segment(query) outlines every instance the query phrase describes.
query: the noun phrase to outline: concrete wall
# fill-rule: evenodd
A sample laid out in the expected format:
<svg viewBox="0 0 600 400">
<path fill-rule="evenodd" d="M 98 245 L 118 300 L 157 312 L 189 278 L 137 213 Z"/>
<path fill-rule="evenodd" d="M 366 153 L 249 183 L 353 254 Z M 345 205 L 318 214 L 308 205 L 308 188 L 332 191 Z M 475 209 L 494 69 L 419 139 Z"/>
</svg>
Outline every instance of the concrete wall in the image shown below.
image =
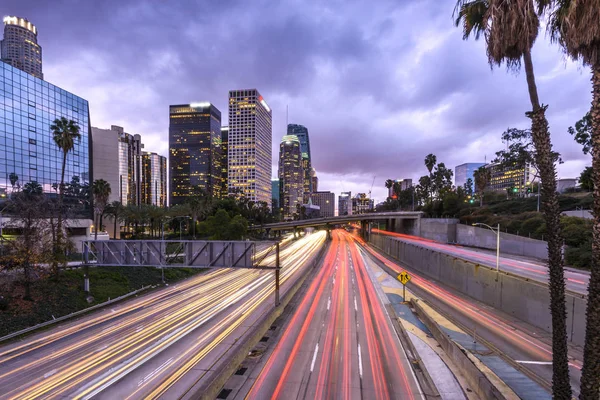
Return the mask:
<svg viewBox="0 0 600 400">
<path fill-rule="evenodd" d="M 502 253 L 531 257 L 545 260 L 548 258 L 547 247 L 547 242 L 501 232 L 500 239 L 500 249 Z M 463 245 L 495 250 L 497 238 L 496 234 L 487 228 L 478 227 L 458 224 L 456 227 L 456 243 Z"/>
<path fill-rule="evenodd" d="M 456 240 L 456 226 L 459 222 L 458 219 L 446 218 L 420 218 L 420 226 L 418 236 L 446 243 L 454 243 Z M 402 233 L 408 233 L 407 231 Z"/>
<path fill-rule="evenodd" d="M 549 291 L 547 285 L 527 280 L 518 276 L 506 273 L 500 273 L 497 282 L 495 269 L 444 254 L 412 244 L 406 243 L 399 239 L 373 233 L 369 239 L 373 245 L 399 261 L 402 266 L 413 270 L 417 273 L 433 279 L 466 295 L 551 333 L 551 318 L 549 308 Z M 578 345 L 583 345 L 585 333 L 585 311 L 587 297 L 576 293 L 568 292 L 566 297 L 568 316 L 568 336 L 570 341 Z"/>
<path fill-rule="evenodd" d="M 561 213 L 562 215 L 569 216 L 577 217 L 587 219 L 593 219 L 593 215 L 591 211 L 592 210 L 573 210 L 571 211 L 565 211 Z"/>
</svg>

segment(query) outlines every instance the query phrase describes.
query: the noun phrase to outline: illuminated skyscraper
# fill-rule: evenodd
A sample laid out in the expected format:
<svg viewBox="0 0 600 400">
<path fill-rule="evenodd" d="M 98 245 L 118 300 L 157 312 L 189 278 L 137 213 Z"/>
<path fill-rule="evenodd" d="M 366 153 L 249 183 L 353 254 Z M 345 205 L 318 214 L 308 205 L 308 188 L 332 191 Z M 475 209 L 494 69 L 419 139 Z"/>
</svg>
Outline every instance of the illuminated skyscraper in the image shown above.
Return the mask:
<svg viewBox="0 0 600 400">
<path fill-rule="evenodd" d="M 308 202 L 310 194 L 318 189 L 313 188 L 313 182 L 311 173 L 312 171 L 312 161 L 311 156 L 309 135 L 308 130 L 305 126 L 297 124 L 288 124 L 287 131 L 288 135 L 293 135 L 297 136 L 300 143 L 302 158 L 303 178 L 304 202 Z"/>
<path fill-rule="evenodd" d="M 335 195 L 333 192 L 325 191 L 320 191 L 318 192 L 314 192 L 310 194 L 310 198 L 313 204 L 320 207 L 320 217 L 324 218 L 333 217 L 335 214 Z"/>
<path fill-rule="evenodd" d="M 256 89 L 245 89 L 229 91 L 229 125 L 228 148 L 228 177 L 229 193 L 242 194 L 249 200 L 257 202 L 264 201 L 270 206 L 272 201 L 271 186 L 272 157 L 272 112 L 265 100 Z"/>
<path fill-rule="evenodd" d="M 1 60 L 10 65 L 43 80 L 42 65 L 42 50 L 41 46 L 37 44 L 37 29 L 32 23 L 23 18 L 8 16 L 3 18 L 4 26 L 4 38 L 0 42 L 1 56 Z"/>
<path fill-rule="evenodd" d="M 142 157 L 142 169 L 141 202 L 145 204 L 149 204 L 161 207 L 167 207 L 167 162 L 166 157 L 156 154 L 158 153 L 143 152 Z"/>
<path fill-rule="evenodd" d="M 351 192 L 341 192 L 340 196 L 338 198 L 338 215 L 341 216 L 348 215 L 352 215 L 352 199 Z"/>
<path fill-rule="evenodd" d="M 283 217 L 285 219 L 291 219 L 293 215 L 297 210 L 297 205 L 303 204 L 303 171 L 301 161 L 300 143 L 296 135 L 285 135 L 280 144 L 280 148 L 278 174 L 280 185 L 280 192 L 279 199 Z"/>
<path fill-rule="evenodd" d="M 222 148 L 221 113 L 215 106 L 208 102 L 196 103 L 170 106 L 169 147 L 170 151 L 169 158 L 169 202 L 171 206 L 181 203 L 197 189 L 201 189 L 211 196 L 219 198 L 222 192 Z"/>
<path fill-rule="evenodd" d="M 222 171 L 222 182 L 221 197 L 224 198 L 228 196 L 228 141 L 229 127 L 225 126 L 221 128 L 221 149 L 222 159 L 221 163 Z"/>
</svg>

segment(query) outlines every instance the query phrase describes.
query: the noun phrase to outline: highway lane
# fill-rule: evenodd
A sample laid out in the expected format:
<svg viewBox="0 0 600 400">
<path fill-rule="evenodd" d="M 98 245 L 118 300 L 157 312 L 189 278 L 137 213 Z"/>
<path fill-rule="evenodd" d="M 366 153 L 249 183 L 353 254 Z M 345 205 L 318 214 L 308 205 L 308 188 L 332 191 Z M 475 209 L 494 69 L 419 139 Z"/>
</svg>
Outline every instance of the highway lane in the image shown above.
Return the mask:
<svg viewBox="0 0 600 400">
<path fill-rule="evenodd" d="M 415 399 L 422 398 L 421 391 L 399 339 L 367 273 L 363 258 L 351 237 L 346 231 L 336 230 L 333 234 L 333 241 L 320 271 L 313 281 L 247 396 L 248 399 L 285 399 L 290 398 L 313 399 Z"/>
<path fill-rule="evenodd" d="M 551 365 L 552 355 L 550 336 L 541 330 L 516 320 L 507 315 L 481 303 L 461 295 L 453 290 L 444 288 L 435 282 L 410 269 L 411 281 L 408 287 L 411 291 L 428 302 L 432 306 L 468 331 L 473 332 L 477 340 L 484 340 L 491 344 L 509 359 L 513 361 L 515 366 L 528 371 L 530 376 L 534 376 L 548 388 L 552 379 L 552 369 Z M 582 354 L 580 349 L 571 346 L 569 350 L 570 362 L 569 366 L 572 386 L 575 394 L 579 392 L 579 382 L 581 374 L 582 360 Z M 356 238 L 365 250 L 394 276 L 405 270 L 398 262 L 380 253 L 360 239 Z"/>
<path fill-rule="evenodd" d="M 123 399 L 150 398 L 178 398 L 186 393 L 189 388 L 210 374 L 210 370 L 244 335 L 261 315 L 273 307 L 274 294 L 274 271 L 239 269 L 217 269 L 140 298 L 27 338 L 23 341 L 0 348 L 0 399 L 67 398 L 83 399 L 90 398 Z M 319 232 L 303 238 L 291 244 L 281 251 L 282 266 L 281 279 L 282 294 L 291 286 L 298 272 L 306 268 L 306 262 L 314 256 L 325 241 L 325 232 Z M 274 264 L 274 256 L 270 255 L 262 264 Z"/>
<path fill-rule="evenodd" d="M 397 233 L 376 229 L 372 229 L 373 233 L 391 236 L 403 241 L 475 262 L 494 268 L 496 267 L 496 256 L 486 251 L 464 247 L 457 245 L 447 244 L 415 236 Z M 545 283 L 549 280 L 547 265 L 541 261 L 526 260 L 501 253 L 500 258 L 499 269 L 508 272 L 534 280 Z M 576 271 L 569 269 L 565 269 L 565 277 L 567 289 L 577 293 L 586 294 L 589 281 L 589 274 L 584 271 Z"/>
</svg>

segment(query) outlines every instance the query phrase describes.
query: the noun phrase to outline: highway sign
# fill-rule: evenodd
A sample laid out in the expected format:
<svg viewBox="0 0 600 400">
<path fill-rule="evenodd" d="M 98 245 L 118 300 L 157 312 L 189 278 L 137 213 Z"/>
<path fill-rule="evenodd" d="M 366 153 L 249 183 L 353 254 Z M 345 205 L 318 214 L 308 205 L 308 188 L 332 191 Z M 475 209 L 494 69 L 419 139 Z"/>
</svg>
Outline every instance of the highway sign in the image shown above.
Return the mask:
<svg viewBox="0 0 600 400">
<path fill-rule="evenodd" d="M 407 272 L 403 271 L 397 277 L 398 280 L 404 285 L 406 285 L 411 279 L 410 275 Z"/>
</svg>

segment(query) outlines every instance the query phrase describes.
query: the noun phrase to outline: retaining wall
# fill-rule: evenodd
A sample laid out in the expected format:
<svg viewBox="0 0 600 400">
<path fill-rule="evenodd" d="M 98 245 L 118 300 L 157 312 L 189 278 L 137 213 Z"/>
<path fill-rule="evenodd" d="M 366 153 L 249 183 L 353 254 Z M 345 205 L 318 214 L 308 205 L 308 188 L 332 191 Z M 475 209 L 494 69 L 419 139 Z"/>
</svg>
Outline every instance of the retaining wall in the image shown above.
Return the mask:
<svg viewBox="0 0 600 400">
<path fill-rule="evenodd" d="M 421 218 L 418 236 L 446 243 L 454 243 L 456 240 L 456 226 L 459 221 L 458 219 L 448 218 Z"/>
<path fill-rule="evenodd" d="M 374 233 L 370 237 L 370 243 L 400 262 L 402 266 L 433 279 L 483 303 L 505 312 L 519 319 L 542 329 L 547 332 L 551 333 L 551 318 L 549 306 L 549 291 L 547 285 L 529 280 L 509 273 L 500 272 L 497 282 L 495 268 L 485 266 L 402 241 L 399 239 Z M 585 334 L 585 313 L 587 296 L 567 291 L 566 299 L 568 316 L 567 324 L 569 341 L 583 346 Z"/>
<path fill-rule="evenodd" d="M 547 242 L 543 241 L 501 232 L 500 239 L 500 249 L 502 253 L 524 256 L 547 260 L 548 256 L 547 247 Z M 463 245 L 475 247 L 491 249 L 495 250 L 497 237 L 490 229 L 466 225 L 456 224 L 456 243 Z"/>
</svg>

